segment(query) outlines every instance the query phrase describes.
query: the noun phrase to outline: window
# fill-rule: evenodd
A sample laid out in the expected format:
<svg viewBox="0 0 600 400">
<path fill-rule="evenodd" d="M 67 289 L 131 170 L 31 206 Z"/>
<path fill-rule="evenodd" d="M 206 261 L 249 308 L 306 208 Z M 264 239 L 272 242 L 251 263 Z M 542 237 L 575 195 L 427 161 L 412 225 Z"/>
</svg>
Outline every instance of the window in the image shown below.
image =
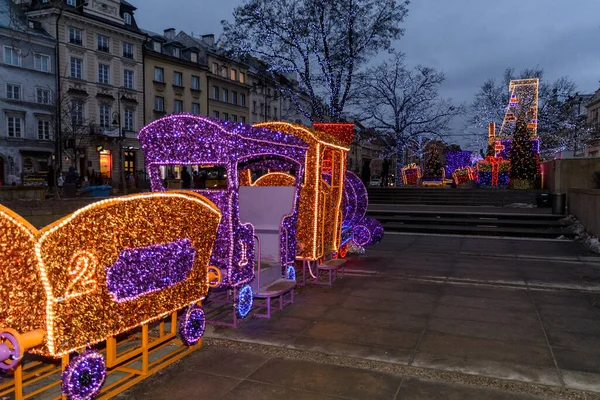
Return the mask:
<svg viewBox="0 0 600 400">
<path fill-rule="evenodd" d="M 83 44 L 82 39 L 82 31 L 79 29 L 71 27 L 69 27 L 69 43 L 79 45 L 81 46 Z"/>
<path fill-rule="evenodd" d="M 264 115 L 264 103 L 261 103 L 260 106 L 260 115 Z"/>
<path fill-rule="evenodd" d="M 233 122 L 237 122 L 237 115 L 233 114 L 232 113 L 231 120 Z"/>
<path fill-rule="evenodd" d="M 67 0 L 67 5 L 72 6 L 76 6 L 76 0 Z"/>
<path fill-rule="evenodd" d="M 226 102 L 228 102 L 228 90 L 224 88 L 222 90 L 222 94 L 221 101 Z"/>
<path fill-rule="evenodd" d="M 200 90 L 200 78 L 197 76 L 193 76 L 192 74 L 191 81 L 191 88 L 194 90 Z"/>
<path fill-rule="evenodd" d="M 233 91 L 232 90 L 231 97 L 231 103 L 237 105 L 238 103 L 238 99 L 237 92 Z"/>
<path fill-rule="evenodd" d="M 8 99 L 17 100 L 21 100 L 21 88 L 19 85 L 7 84 L 6 87 L 6 98 Z"/>
<path fill-rule="evenodd" d="M 183 111 L 183 104 L 181 100 L 174 100 L 174 113 L 182 113 Z"/>
<path fill-rule="evenodd" d="M 246 100 L 245 102 L 246 97 L 245 94 L 240 94 L 239 100 L 239 105 L 244 106 L 246 105 Z"/>
<path fill-rule="evenodd" d="M 50 121 L 46 120 L 38 120 L 38 139 L 41 140 L 49 140 L 51 139 L 50 134 Z"/>
<path fill-rule="evenodd" d="M 194 62 L 198 62 L 198 53 L 192 52 L 190 55 L 191 61 Z"/>
<path fill-rule="evenodd" d="M 278 113 L 277 107 L 274 107 L 273 118 L 276 119 L 277 119 L 277 111 Z"/>
<path fill-rule="evenodd" d="M 253 113 L 256 113 L 257 111 L 257 102 L 255 101 L 253 101 Z"/>
<path fill-rule="evenodd" d="M 233 69 L 231 69 L 230 72 L 230 79 L 236 81 L 237 79 L 237 70 Z"/>
<path fill-rule="evenodd" d="M 109 45 L 109 38 L 105 36 L 101 35 L 97 35 L 97 49 L 100 51 L 108 53 L 110 52 Z"/>
<path fill-rule="evenodd" d="M 218 100 L 219 98 L 219 88 L 217 86 L 213 86 L 212 97 L 213 99 Z"/>
<path fill-rule="evenodd" d="M 176 72 L 175 70 L 174 75 L 174 79 L 173 84 L 177 86 L 182 86 L 182 73 L 180 72 Z"/>
<path fill-rule="evenodd" d="M 239 79 L 240 83 L 245 83 L 245 73 L 241 72 L 239 74 Z"/>
<path fill-rule="evenodd" d="M 132 24 L 132 15 L 129 13 L 124 13 L 124 16 L 123 14 L 125 24 L 130 25 Z"/>
<path fill-rule="evenodd" d="M 246 123 L 246 119 L 245 116 L 240 116 L 240 122 L 242 123 Z"/>
<path fill-rule="evenodd" d="M 225 112 L 223 112 L 223 118 L 221 118 L 225 121 L 228 121 L 229 119 L 229 114 Z"/>
<path fill-rule="evenodd" d="M 108 65 L 104 64 L 99 64 L 98 67 L 98 83 L 107 84 L 109 84 L 109 77 L 110 73 L 109 71 L 110 69 Z"/>
<path fill-rule="evenodd" d="M 124 129 L 129 131 L 133 131 L 134 129 L 134 111 L 135 110 L 127 108 L 129 109 L 125 109 L 124 118 Z"/>
<path fill-rule="evenodd" d="M 160 42 L 153 42 L 153 51 L 161 53 L 162 51 L 162 46 Z"/>
<path fill-rule="evenodd" d="M 213 118 L 218 119 L 219 119 L 219 112 L 217 111 L 213 111 Z"/>
<path fill-rule="evenodd" d="M 8 137 L 11 137 L 18 138 L 22 137 L 22 120 L 20 117 L 10 116 L 8 118 Z"/>
<path fill-rule="evenodd" d="M 223 66 L 221 68 L 220 75 L 223 77 L 227 77 L 228 75 L 228 68 Z"/>
<path fill-rule="evenodd" d="M 72 57 L 70 63 L 70 75 L 73 79 L 74 78 L 82 79 L 82 66 L 83 60 L 81 59 Z"/>
<path fill-rule="evenodd" d="M 71 113 L 71 121 L 73 125 L 82 125 L 83 123 L 84 118 L 83 113 L 84 115 L 84 111 L 83 109 L 84 105 L 82 102 L 78 101 L 74 101 L 72 102 Z"/>
<path fill-rule="evenodd" d="M 44 72 L 49 72 L 50 57 L 46 55 L 39 54 L 35 54 L 34 57 L 34 68 L 39 71 Z"/>
<path fill-rule="evenodd" d="M 266 116 L 269 117 L 270 117 L 270 115 L 271 107 L 267 105 L 266 110 Z"/>
<path fill-rule="evenodd" d="M 110 127 L 111 123 L 110 118 L 110 107 L 106 104 L 100 104 L 99 107 L 99 117 L 100 127 L 105 128 L 106 128 Z"/>
<path fill-rule="evenodd" d="M 173 48 L 173 56 L 176 57 L 180 57 L 180 49 L 178 48 Z"/>
<path fill-rule="evenodd" d="M 155 81 L 160 82 L 164 82 L 164 69 L 159 67 L 155 67 L 154 80 Z"/>
<path fill-rule="evenodd" d="M 125 88 L 129 89 L 133 89 L 134 87 L 134 72 L 130 70 L 124 70 L 124 79 L 123 84 Z"/>
<path fill-rule="evenodd" d="M 156 98 L 155 96 L 155 110 L 158 111 L 164 111 L 164 98 L 162 97 L 157 96 Z"/>
<path fill-rule="evenodd" d="M 5 46 L 4 49 L 4 63 L 15 66 L 20 66 L 20 52 L 18 49 L 11 47 Z"/>
<path fill-rule="evenodd" d="M 123 57 L 132 59 L 134 58 L 133 53 L 133 44 L 125 42 L 123 42 Z"/>
<path fill-rule="evenodd" d="M 213 74 L 217 74 L 218 72 L 218 64 L 216 63 L 212 63 L 212 72 Z"/>
<path fill-rule="evenodd" d="M 200 113 L 200 104 L 198 103 L 192 103 L 192 114 L 199 115 Z"/>
<path fill-rule="evenodd" d="M 50 104 L 50 93 L 51 93 L 49 89 L 36 88 L 36 99 L 38 103 L 45 104 Z"/>
</svg>

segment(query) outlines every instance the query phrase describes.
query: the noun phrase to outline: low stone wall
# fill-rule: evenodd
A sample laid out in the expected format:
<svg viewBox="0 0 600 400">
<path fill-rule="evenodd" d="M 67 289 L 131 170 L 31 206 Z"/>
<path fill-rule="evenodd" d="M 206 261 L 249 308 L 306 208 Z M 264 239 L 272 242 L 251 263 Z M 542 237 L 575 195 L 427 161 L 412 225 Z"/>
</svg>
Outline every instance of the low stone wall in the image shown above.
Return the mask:
<svg viewBox="0 0 600 400">
<path fill-rule="evenodd" d="M 596 189 L 596 184 L 594 178 L 594 173 L 600 170 L 600 157 L 564 159 L 560 159 L 544 162 L 541 166 L 544 178 L 543 187 L 553 193 L 568 193 L 571 188 Z"/>
<path fill-rule="evenodd" d="M 43 187 L 34 187 L 12 186 L 2 186 L 0 189 L 0 202 L 4 201 L 17 200 L 44 200 L 46 195 L 46 189 Z"/>
<path fill-rule="evenodd" d="M 46 200 L 0 200 L 0 204 L 10 209 L 20 215 L 38 229 L 43 227 L 53 222 L 70 214 L 78 209 L 94 202 L 102 200 L 98 198 L 81 198 L 79 199 L 66 199 L 56 200 L 52 199 Z"/>
<path fill-rule="evenodd" d="M 569 198 L 568 209 L 569 214 L 574 215 L 584 226 L 587 232 L 596 237 L 600 237 L 600 189 L 570 189 L 568 195 Z"/>
</svg>

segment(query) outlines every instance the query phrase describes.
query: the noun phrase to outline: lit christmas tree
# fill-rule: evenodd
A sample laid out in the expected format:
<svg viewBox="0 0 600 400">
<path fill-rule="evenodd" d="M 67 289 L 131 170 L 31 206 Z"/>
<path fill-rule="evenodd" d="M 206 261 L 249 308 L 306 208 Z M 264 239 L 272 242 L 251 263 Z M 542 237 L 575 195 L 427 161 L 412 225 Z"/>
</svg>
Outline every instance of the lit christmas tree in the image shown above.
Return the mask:
<svg viewBox="0 0 600 400">
<path fill-rule="evenodd" d="M 511 180 L 525 180 L 533 183 L 537 172 L 536 156 L 532 149 L 532 144 L 531 135 L 528 129 L 525 119 L 520 118 L 516 123 L 510 150 L 511 171 L 510 176 Z"/>
<path fill-rule="evenodd" d="M 426 162 L 425 166 L 424 177 L 440 177 L 442 174 L 442 166 L 439 153 L 437 147 L 433 146 L 429 152 L 429 156 Z"/>
</svg>

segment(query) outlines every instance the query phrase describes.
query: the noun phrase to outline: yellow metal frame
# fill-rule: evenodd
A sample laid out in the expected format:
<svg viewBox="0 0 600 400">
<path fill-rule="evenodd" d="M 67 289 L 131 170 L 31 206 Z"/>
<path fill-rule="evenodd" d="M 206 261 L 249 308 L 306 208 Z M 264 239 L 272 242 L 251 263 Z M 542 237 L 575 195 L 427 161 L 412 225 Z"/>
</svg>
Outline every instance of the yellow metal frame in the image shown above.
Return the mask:
<svg viewBox="0 0 600 400">
<path fill-rule="evenodd" d="M 105 357 L 107 369 L 107 377 L 117 372 L 126 373 L 124 377 L 103 387 L 96 399 L 110 399 L 127 390 L 139 382 L 201 347 L 202 339 L 194 346 L 185 346 L 177 337 L 177 311 L 170 314 L 171 325 L 169 331 L 166 333 L 166 318 L 159 323 L 159 336 L 151 339 L 148 324 L 142 324 L 142 343 L 119 354 L 118 346 L 137 339 L 133 335 L 119 342 L 114 336 L 106 340 L 106 347 L 102 352 Z M 60 379 L 46 385 L 26 394 L 22 392 L 27 387 L 41 380 L 65 370 L 70 361 L 70 354 L 62 355 L 60 365 L 53 363 L 30 362 L 25 365 L 19 363 L 14 370 L 14 379 L 0 386 L 0 398 L 14 393 L 14 400 L 24 400 L 31 399 L 62 384 Z M 172 351 L 152 362 L 149 357 L 152 353 L 172 344 L 180 344 Z M 131 365 L 139 361 L 143 364 L 140 368 L 132 368 Z M 53 400 L 67 400 L 66 396 L 62 395 Z"/>
</svg>

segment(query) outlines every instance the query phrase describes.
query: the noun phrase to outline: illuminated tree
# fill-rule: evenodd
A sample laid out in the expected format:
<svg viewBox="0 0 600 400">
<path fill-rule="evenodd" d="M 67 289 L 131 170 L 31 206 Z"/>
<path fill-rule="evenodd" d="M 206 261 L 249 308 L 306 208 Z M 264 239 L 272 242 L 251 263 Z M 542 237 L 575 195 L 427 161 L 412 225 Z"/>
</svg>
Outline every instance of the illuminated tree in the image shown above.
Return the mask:
<svg viewBox="0 0 600 400">
<path fill-rule="evenodd" d="M 389 150 L 391 155 L 395 155 L 397 162 L 396 180 L 402 179 L 400 170 L 404 164 L 403 159 L 406 148 L 417 152 L 418 158 L 422 157 L 423 145 L 414 146 L 418 143 L 424 144 L 434 138 L 441 138 L 447 133 L 450 121 L 456 116 L 464 113 L 464 105 L 455 106 L 450 99 L 440 98 L 438 91 L 445 79 L 444 74 L 429 67 L 419 66 L 409 70 L 404 64 L 404 56 L 396 53 L 392 58 L 378 66 L 369 69 L 360 77 L 356 96 L 354 100 L 359 118 L 378 131 L 380 135 L 387 139 L 386 143 L 392 143 L 394 147 Z"/>
<path fill-rule="evenodd" d="M 541 153 L 545 155 L 553 155 L 556 151 L 572 150 L 576 143 L 581 143 L 584 132 L 582 124 L 574 124 L 572 120 L 573 115 L 566 111 L 570 100 L 575 97 L 576 84 L 567 77 L 561 77 L 553 82 L 543 82 L 543 70 L 537 67 L 523 70 L 519 75 L 511 68 L 506 69 L 502 79 L 498 82 L 492 78 L 488 79 L 481 85 L 469 110 L 469 119 L 466 127 L 468 140 L 483 149 L 487 148 L 487 127 L 490 122 L 495 122 L 497 127 L 501 126 L 509 99 L 509 86 L 510 80 L 532 78 L 539 78 L 538 128 L 537 133 L 540 138 Z M 573 130 L 577 126 L 577 133 Z M 579 140 L 573 140 L 574 136 Z"/>
<path fill-rule="evenodd" d="M 400 38 L 404 31 L 398 27 L 407 13 L 408 0 L 250 0 L 234 9 L 233 22 L 223 21 L 223 44 L 238 56 L 251 55 L 261 59 L 269 65 L 269 72 L 275 74 L 292 74 L 300 81 L 298 87 L 281 87 L 282 94 L 292 100 L 301 113 L 312 120 L 342 120 L 345 106 L 352 95 L 353 75 L 367 61 L 380 51 L 389 48 L 392 41 Z M 307 93 L 311 99 L 309 110 L 299 99 L 302 93 Z"/>
<path fill-rule="evenodd" d="M 437 177 L 441 176 L 442 165 L 439 152 L 436 146 L 432 146 L 429 153 L 427 160 L 425 164 L 424 177 Z"/>
<path fill-rule="evenodd" d="M 528 130 L 526 121 L 520 117 L 516 124 L 510 151 L 511 170 L 510 175 L 511 180 L 525 180 L 533 183 L 537 172 L 537 167 L 535 154 L 532 149 L 532 141 Z"/>
</svg>

